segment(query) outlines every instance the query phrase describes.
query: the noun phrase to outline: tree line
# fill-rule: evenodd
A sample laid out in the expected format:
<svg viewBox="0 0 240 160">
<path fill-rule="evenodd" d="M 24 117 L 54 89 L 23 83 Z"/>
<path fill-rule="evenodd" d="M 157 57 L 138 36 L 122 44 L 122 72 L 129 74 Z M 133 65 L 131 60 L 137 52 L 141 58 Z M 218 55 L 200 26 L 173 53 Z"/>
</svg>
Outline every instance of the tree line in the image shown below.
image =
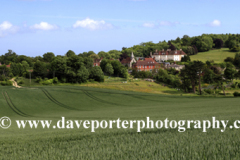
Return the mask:
<svg viewBox="0 0 240 160">
<path fill-rule="evenodd" d="M 165 41 L 161 41 L 158 43 L 148 42 L 139 44 L 129 48 L 123 47 L 121 51 L 115 50 L 111 50 L 107 52 L 101 51 L 97 54 L 92 51 L 76 54 L 74 51 L 70 50 L 64 55 L 56 55 L 50 51 L 41 56 L 31 57 L 23 55 L 17 55 L 14 51 L 10 50 L 6 53 L 0 56 L 0 62 L 5 65 L 0 66 L 0 81 L 4 80 L 8 77 L 18 76 L 21 77 L 30 77 L 29 71 L 33 72 L 31 76 L 34 78 L 52 78 L 56 77 L 60 82 L 79 83 L 83 83 L 89 81 L 98 81 L 100 82 L 104 80 L 104 74 L 118 76 L 126 78 L 128 76 L 126 67 L 122 66 L 118 59 L 122 59 L 127 57 L 133 52 L 136 57 L 148 57 L 150 52 L 155 52 L 155 50 L 170 49 L 174 50 L 177 49 L 181 49 L 189 55 L 197 54 L 199 52 L 207 51 L 214 48 L 228 47 L 232 51 L 239 51 L 240 34 L 204 34 L 200 36 L 190 37 L 185 35 L 181 38 L 176 38 L 175 40 Z M 240 64 L 239 59 L 239 53 L 233 58 L 228 57 L 225 61 L 239 67 Z M 104 58 L 101 63 L 100 68 L 99 66 L 93 67 L 93 59 Z M 152 76 L 150 73 L 140 72 L 137 77 L 148 77 Z M 186 56 L 182 61 L 191 62 L 190 57 Z M 211 75 L 212 71 L 205 70 L 205 74 Z M 213 79 L 206 78 L 210 83 Z M 10 64 L 10 68 L 5 66 Z"/>
<path fill-rule="evenodd" d="M 158 43 L 148 42 L 144 42 L 133 46 L 128 48 L 126 47 L 122 47 L 122 50 L 111 50 L 107 52 L 103 51 L 96 53 L 92 51 L 76 54 L 74 51 L 70 50 L 64 55 L 68 57 L 75 55 L 83 58 L 85 57 L 89 57 L 93 59 L 98 59 L 102 58 L 107 59 L 118 59 L 125 56 L 123 54 L 130 56 L 133 51 L 136 57 L 148 57 L 151 52 L 155 52 L 156 50 L 160 50 L 164 49 L 165 50 L 170 49 L 174 50 L 177 49 L 181 49 L 189 55 L 193 55 L 199 52 L 203 52 L 208 51 L 214 48 L 220 48 L 224 47 L 228 48 L 232 51 L 236 52 L 240 51 L 240 45 L 239 47 L 240 38 L 240 34 L 203 34 L 199 36 L 189 37 L 188 35 L 184 35 L 182 38 L 178 37 L 174 40 L 165 41 L 159 41 Z M 26 61 L 31 68 L 33 65 L 37 60 L 44 62 L 50 62 L 55 56 L 55 54 L 51 52 L 44 53 L 43 56 L 30 57 L 23 55 L 18 55 L 10 49 L 8 52 L 0 56 L 0 62 L 3 64 L 17 63 L 21 63 L 22 61 Z"/>
</svg>

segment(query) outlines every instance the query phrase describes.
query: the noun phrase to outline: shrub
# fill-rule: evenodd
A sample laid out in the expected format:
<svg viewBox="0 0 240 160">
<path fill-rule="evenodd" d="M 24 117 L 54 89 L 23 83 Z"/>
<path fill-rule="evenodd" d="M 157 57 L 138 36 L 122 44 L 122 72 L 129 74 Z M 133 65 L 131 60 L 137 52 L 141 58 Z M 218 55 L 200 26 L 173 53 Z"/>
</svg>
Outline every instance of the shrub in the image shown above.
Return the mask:
<svg viewBox="0 0 240 160">
<path fill-rule="evenodd" d="M 54 84 L 58 83 L 58 79 L 59 78 L 55 77 L 54 76 L 53 81 Z"/>
<path fill-rule="evenodd" d="M 24 84 L 24 82 L 25 81 L 21 80 L 17 82 L 19 86 L 20 85 Z"/>
<path fill-rule="evenodd" d="M 3 86 L 12 86 L 12 82 L 8 80 L 6 81 L 1 81 L 0 84 Z"/>
<path fill-rule="evenodd" d="M 41 83 L 44 85 L 48 85 L 53 84 L 53 79 L 51 79 L 47 80 L 49 79 L 45 80 Z"/>
<path fill-rule="evenodd" d="M 232 83 L 231 88 L 236 88 L 236 86 L 237 85 L 233 84 Z"/>
<path fill-rule="evenodd" d="M 222 90 L 215 90 L 215 94 L 219 94 L 221 91 Z"/>
<path fill-rule="evenodd" d="M 6 81 L 6 85 L 8 86 L 12 86 L 13 85 L 12 81 L 8 81 L 10 80 Z"/>
<path fill-rule="evenodd" d="M 234 97 L 240 97 L 240 93 L 239 92 L 235 92 L 233 93 Z"/>
<path fill-rule="evenodd" d="M 94 82 L 94 79 L 89 79 L 88 81 L 90 82 Z"/>
<path fill-rule="evenodd" d="M 199 90 L 199 86 L 195 86 L 195 90 L 198 91 Z"/>
<path fill-rule="evenodd" d="M 6 86 L 6 81 L 2 81 L 1 84 L 2 86 Z"/>
<path fill-rule="evenodd" d="M 18 77 L 14 80 L 16 81 L 18 85 L 20 85 L 24 84 L 24 82 L 22 77 Z"/>
<path fill-rule="evenodd" d="M 238 88 L 240 88 L 240 83 L 238 83 Z"/>
<path fill-rule="evenodd" d="M 36 80 L 34 80 L 38 83 L 41 83 L 42 82 L 42 78 L 40 77 L 36 77 Z"/>
<path fill-rule="evenodd" d="M 224 63 L 220 63 L 220 66 L 223 70 L 226 66 L 226 64 Z"/>
<path fill-rule="evenodd" d="M 215 92 L 211 89 L 204 89 L 204 93 L 205 92 L 209 94 L 213 94 Z"/>
<path fill-rule="evenodd" d="M 234 47 L 230 49 L 230 51 L 237 52 L 239 52 L 240 51 L 240 47 L 238 46 L 234 46 Z"/>
<path fill-rule="evenodd" d="M 208 87 L 210 85 L 206 83 L 205 83 L 201 86 L 204 88 Z"/>
<path fill-rule="evenodd" d="M 224 61 L 224 62 L 228 62 L 233 63 L 234 59 L 231 57 L 227 57 Z"/>
<path fill-rule="evenodd" d="M 67 79 L 65 78 L 61 78 L 61 80 L 59 80 L 63 83 L 66 83 L 67 81 Z"/>
</svg>

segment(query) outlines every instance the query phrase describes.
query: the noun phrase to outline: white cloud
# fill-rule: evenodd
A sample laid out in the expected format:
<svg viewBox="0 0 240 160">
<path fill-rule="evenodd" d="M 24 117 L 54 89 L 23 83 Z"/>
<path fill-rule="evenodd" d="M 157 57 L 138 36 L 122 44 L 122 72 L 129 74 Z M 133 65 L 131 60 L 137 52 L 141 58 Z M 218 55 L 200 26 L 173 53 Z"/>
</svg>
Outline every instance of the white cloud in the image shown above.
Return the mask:
<svg viewBox="0 0 240 160">
<path fill-rule="evenodd" d="M 32 26 L 30 26 L 30 29 L 43 30 L 47 31 L 48 30 L 54 30 L 59 28 L 55 25 L 52 25 L 46 22 L 41 22 L 40 24 L 36 24 Z"/>
<path fill-rule="evenodd" d="M 213 27 L 216 27 L 221 26 L 221 22 L 219 20 L 216 20 L 212 21 L 209 25 Z"/>
<path fill-rule="evenodd" d="M 4 21 L 4 22 L 0 24 L 0 37 L 4 37 L 8 35 L 8 34 L 12 34 L 17 32 L 19 29 L 19 27 L 15 26 L 9 22 L 8 21 Z"/>
<path fill-rule="evenodd" d="M 0 30 L 6 30 L 10 29 L 13 25 L 9 22 L 8 21 L 4 21 L 1 25 L 0 23 Z"/>
<path fill-rule="evenodd" d="M 113 25 L 109 23 L 107 23 L 103 20 L 100 21 L 96 21 L 89 18 L 86 18 L 86 19 L 79 21 L 81 20 L 76 21 L 76 22 L 73 26 L 73 28 L 79 28 L 77 27 L 85 28 L 91 30 L 106 29 L 112 29 L 113 27 Z"/>
<path fill-rule="evenodd" d="M 141 26 L 148 28 L 158 28 L 162 26 L 174 26 L 181 23 L 177 22 L 173 22 L 167 21 L 161 21 L 157 23 L 151 23 L 153 22 L 149 23 L 143 23 L 143 25 Z"/>
<path fill-rule="evenodd" d="M 173 26 L 177 24 L 179 24 L 179 22 L 174 22 L 166 21 L 162 21 L 158 24 L 161 26 Z"/>
<path fill-rule="evenodd" d="M 150 28 L 154 28 L 155 26 L 155 24 L 153 23 L 144 23 L 143 26 L 144 27 Z"/>
</svg>

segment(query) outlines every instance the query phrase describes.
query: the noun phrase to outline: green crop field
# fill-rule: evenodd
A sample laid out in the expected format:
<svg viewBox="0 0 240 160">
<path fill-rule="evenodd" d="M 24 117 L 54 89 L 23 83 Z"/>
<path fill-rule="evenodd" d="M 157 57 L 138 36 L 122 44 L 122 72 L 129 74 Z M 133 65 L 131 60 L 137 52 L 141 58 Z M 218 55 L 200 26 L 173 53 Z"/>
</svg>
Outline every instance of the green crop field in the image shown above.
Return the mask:
<svg viewBox="0 0 240 160">
<path fill-rule="evenodd" d="M 240 159 L 240 130 L 227 128 L 223 134 L 219 129 L 210 129 L 204 134 L 201 129 L 189 129 L 181 133 L 176 129 L 145 129 L 138 133 L 136 128 L 132 129 L 97 129 L 94 133 L 89 129 L 80 128 L 70 129 L 63 129 L 45 128 L 31 129 L 28 127 L 24 129 L 18 129 L 15 120 L 52 120 L 54 124 L 63 117 L 69 120 L 115 120 L 119 118 L 122 120 L 146 120 L 146 116 L 153 120 L 163 120 L 167 118 L 171 120 L 210 120 L 214 116 L 219 120 L 229 120 L 232 122 L 240 118 L 239 98 L 228 97 L 224 98 L 216 97 L 195 97 L 167 95 L 105 89 L 80 86 L 48 86 L 50 87 L 27 88 L 18 89 L 11 87 L 0 87 L 1 92 L 0 101 L 1 112 L 0 117 L 7 116 L 11 118 L 12 122 L 12 126 L 8 129 L 0 129 L 0 151 L 1 159 L 89 159 L 184 159 Z"/>
<path fill-rule="evenodd" d="M 236 53 L 234 52 L 230 52 L 228 48 L 224 48 L 220 49 L 212 50 L 205 52 L 200 52 L 196 55 L 194 55 L 190 56 L 191 60 L 191 61 L 198 60 L 204 62 L 208 61 L 207 60 L 211 61 L 212 60 L 216 63 L 220 63 L 224 62 L 224 58 L 225 59 L 228 57 L 234 57 Z"/>
</svg>

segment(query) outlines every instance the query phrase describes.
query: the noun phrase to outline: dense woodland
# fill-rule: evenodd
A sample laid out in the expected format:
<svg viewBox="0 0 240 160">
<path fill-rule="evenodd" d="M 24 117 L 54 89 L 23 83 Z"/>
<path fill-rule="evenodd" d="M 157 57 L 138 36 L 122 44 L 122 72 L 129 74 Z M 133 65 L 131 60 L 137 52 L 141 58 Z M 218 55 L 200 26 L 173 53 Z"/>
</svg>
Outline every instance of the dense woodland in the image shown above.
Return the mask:
<svg viewBox="0 0 240 160">
<path fill-rule="evenodd" d="M 135 57 L 148 57 L 150 52 L 155 52 L 155 50 L 177 49 L 181 49 L 189 55 L 182 59 L 182 62 L 185 62 L 185 68 L 180 72 L 173 69 L 168 70 L 160 69 L 159 71 L 147 72 L 133 70 L 132 75 L 137 78 L 155 78 L 157 81 L 166 83 L 174 87 L 180 88 L 187 92 L 191 91 L 196 92 L 196 86 L 202 87 L 200 85 L 201 82 L 210 84 L 214 83 L 218 86 L 222 87 L 224 81 L 228 80 L 231 81 L 235 78 L 239 78 L 240 74 L 238 70 L 240 66 L 240 55 L 237 53 L 235 58 L 228 57 L 224 63 L 218 64 L 208 61 L 205 63 L 198 61 L 191 62 L 190 55 L 193 55 L 213 49 L 218 49 L 223 47 L 228 48 L 233 52 L 237 52 L 240 51 L 239 40 L 240 42 L 240 34 L 204 34 L 200 36 L 192 37 L 185 35 L 181 38 L 176 38 L 175 40 L 165 41 L 161 41 L 158 43 L 148 42 L 139 44 L 129 48 L 123 47 L 121 51 L 115 50 L 111 50 L 108 52 L 100 51 L 99 53 L 95 53 L 92 51 L 76 54 L 74 51 L 70 50 L 63 56 L 50 52 L 43 54 L 43 56 L 30 57 L 23 55 L 19 55 L 11 50 L 1 56 L 0 59 L 1 64 L 0 69 L 0 81 L 2 81 L 5 85 L 11 77 L 22 77 L 29 78 L 29 76 L 37 81 L 37 82 L 45 84 L 60 83 L 80 83 L 97 81 L 102 83 L 104 80 L 104 75 L 115 76 L 126 78 L 128 78 L 128 68 L 122 65 L 118 60 L 125 58 L 134 52 Z M 100 66 L 93 67 L 93 60 L 103 58 Z M 10 68 L 6 66 L 10 64 Z"/>
</svg>

